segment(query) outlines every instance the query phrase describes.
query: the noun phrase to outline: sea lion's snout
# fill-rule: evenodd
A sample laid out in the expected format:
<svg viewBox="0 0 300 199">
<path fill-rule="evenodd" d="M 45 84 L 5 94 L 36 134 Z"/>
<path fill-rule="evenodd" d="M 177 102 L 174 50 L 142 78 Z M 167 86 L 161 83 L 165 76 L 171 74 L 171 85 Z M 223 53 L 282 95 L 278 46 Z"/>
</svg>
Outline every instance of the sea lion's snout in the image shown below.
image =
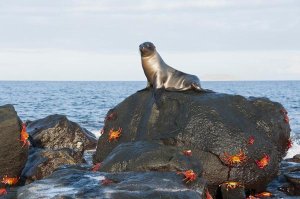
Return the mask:
<svg viewBox="0 0 300 199">
<path fill-rule="evenodd" d="M 142 56 L 148 56 L 152 54 L 154 52 L 155 48 L 154 44 L 150 42 L 145 42 L 139 45 L 139 49 L 141 53 Z"/>
</svg>

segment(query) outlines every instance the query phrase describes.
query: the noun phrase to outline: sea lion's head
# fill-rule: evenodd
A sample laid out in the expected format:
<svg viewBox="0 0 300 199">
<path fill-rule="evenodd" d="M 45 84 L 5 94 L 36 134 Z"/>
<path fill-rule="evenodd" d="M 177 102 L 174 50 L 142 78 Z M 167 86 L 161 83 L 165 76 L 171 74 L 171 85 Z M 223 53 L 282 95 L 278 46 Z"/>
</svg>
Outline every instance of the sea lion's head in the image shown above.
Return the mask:
<svg viewBox="0 0 300 199">
<path fill-rule="evenodd" d="M 139 49 L 142 57 L 147 57 L 153 54 L 154 52 L 155 54 L 155 48 L 156 48 L 153 43 L 149 42 L 145 42 L 141 44 L 140 43 Z"/>
</svg>

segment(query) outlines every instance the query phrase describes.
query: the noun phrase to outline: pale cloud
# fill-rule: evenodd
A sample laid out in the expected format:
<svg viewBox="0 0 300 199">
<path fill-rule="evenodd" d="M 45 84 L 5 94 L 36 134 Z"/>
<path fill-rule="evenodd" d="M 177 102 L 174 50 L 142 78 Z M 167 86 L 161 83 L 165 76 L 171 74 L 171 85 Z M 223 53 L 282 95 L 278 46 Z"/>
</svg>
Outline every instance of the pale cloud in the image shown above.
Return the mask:
<svg viewBox="0 0 300 199">
<path fill-rule="evenodd" d="M 300 1 L 292 0 L 176 0 L 132 0 L 128 1 L 120 0 L 15 0 L 1 0 L 0 5 L 0 22 L 1 26 L 0 37 L 0 64 L 1 72 L 0 79 L 36 79 L 61 80 L 65 78 L 69 80 L 118 80 L 125 77 L 117 72 L 125 73 L 128 80 L 144 80 L 143 73 L 140 68 L 138 46 L 142 42 L 152 40 L 170 64 L 177 66 L 184 71 L 197 74 L 203 79 L 282 79 L 299 79 L 299 60 L 300 42 L 298 38 L 300 34 Z M 26 67 L 26 75 L 16 74 L 20 67 Z M 56 70 L 64 71 L 57 75 Z M 91 71 L 97 71 L 91 75 Z"/>
</svg>

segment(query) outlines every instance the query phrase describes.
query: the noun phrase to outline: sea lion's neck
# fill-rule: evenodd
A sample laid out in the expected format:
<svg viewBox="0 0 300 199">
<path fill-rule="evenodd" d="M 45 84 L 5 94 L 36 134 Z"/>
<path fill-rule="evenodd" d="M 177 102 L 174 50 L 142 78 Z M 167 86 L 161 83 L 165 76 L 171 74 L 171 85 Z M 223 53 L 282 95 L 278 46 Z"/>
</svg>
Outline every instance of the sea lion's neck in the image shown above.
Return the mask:
<svg viewBox="0 0 300 199">
<path fill-rule="evenodd" d="M 163 65 L 166 65 L 162 58 L 161 57 L 158 52 L 155 51 L 152 55 L 146 57 L 142 57 L 142 66 L 144 70 L 144 72 L 148 80 L 153 79 L 157 71 L 163 70 Z"/>
</svg>

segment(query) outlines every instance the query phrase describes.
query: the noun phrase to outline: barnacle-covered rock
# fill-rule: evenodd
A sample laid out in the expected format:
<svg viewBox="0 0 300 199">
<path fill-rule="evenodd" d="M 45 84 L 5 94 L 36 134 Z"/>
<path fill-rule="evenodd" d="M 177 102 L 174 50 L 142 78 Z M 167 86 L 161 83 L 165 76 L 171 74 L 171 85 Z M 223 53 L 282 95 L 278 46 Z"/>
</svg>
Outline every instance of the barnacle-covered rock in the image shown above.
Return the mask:
<svg viewBox="0 0 300 199">
<path fill-rule="evenodd" d="M 51 174 L 58 168 L 65 165 L 71 165 L 83 163 L 84 161 L 82 158 L 81 154 L 76 154 L 76 152 L 70 149 L 59 149 L 55 150 L 47 149 L 33 148 L 30 150 L 30 154 L 28 160 L 24 169 L 23 168 L 22 176 L 26 182 L 26 183 L 30 183 L 36 180 L 39 180 L 44 178 L 50 175 Z"/>
<path fill-rule="evenodd" d="M 92 133 L 85 129 L 79 126 L 78 124 L 67 119 L 67 117 L 63 115 L 59 115 L 55 114 L 56 115 L 50 115 L 45 118 L 34 121 L 29 123 L 27 127 L 28 133 L 32 136 L 34 141 L 33 146 L 36 147 L 50 149 L 61 149 L 68 148 L 79 152 L 83 154 L 84 150 L 92 149 L 96 147 L 96 142 L 97 142 L 96 138 Z"/>
</svg>

